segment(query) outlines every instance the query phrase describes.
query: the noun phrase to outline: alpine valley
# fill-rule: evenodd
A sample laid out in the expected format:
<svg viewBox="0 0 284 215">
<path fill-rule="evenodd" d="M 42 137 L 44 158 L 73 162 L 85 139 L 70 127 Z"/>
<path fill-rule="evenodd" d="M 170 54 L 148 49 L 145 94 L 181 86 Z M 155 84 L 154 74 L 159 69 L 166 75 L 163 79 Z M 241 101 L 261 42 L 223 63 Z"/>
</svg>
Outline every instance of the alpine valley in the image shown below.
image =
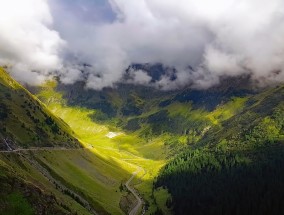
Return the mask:
<svg viewBox="0 0 284 215">
<path fill-rule="evenodd" d="M 183 214 L 284 214 L 284 85 L 276 85 L 260 88 L 251 83 L 250 77 L 245 75 L 234 78 L 224 77 L 219 84 L 206 90 L 194 90 L 188 87 L 177 90 L 163 91 L 150 86 L 136 85 L 126 82 L 98 90 L 87 89 L 84 80 L 66 86 L 57 78 L 52 79 L 37 87 L 19 84 L 1 67 L 0 72 L 0 214 L 19 214 L 23 215 L 36 214 Z M 162 65 L 133 65 L 134 69 L 146 71 L 154 83 L 165 70 Z"/>
</svg>

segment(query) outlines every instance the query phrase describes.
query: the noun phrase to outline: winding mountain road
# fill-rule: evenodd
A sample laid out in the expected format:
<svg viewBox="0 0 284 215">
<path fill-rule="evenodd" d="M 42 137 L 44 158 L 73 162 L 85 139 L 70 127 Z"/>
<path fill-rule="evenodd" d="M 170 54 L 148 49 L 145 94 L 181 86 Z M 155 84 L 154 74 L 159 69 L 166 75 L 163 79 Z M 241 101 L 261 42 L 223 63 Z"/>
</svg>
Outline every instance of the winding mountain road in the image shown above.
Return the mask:
<svg viewBox="0 0 284 215">
<path fill-rule="evenodd" d="M 57 187 L 56 188 L 64 194 L 69 193 L 68 195 L 72 198 L 78 203 L 87 209 L 90 213 L 95 215 L 99 215 L 95 210 L 91 204 L 85 198 L 66 186 L 60 181 L 56 179 L 51 175 L 49 171 L 38 162 L 34 159 L 27 158 L 27 159 L 30 163 L 33 166 L 45 177 L 53 184 Z M 79 199 L 79 203 L 78 201 Z"/>
<path fill-rule="evenodd" d="M 92 213 L 96 215 L 98 214 L 85 199 L 66 187 L 61 183 L 53 178 L 45 168 L 44 168 L 37 162 L 29 159 L 30 164 L 31 163 L 39 169 L 41 173 L 55 184 L 56 184 L 63 190 L 61 191 L 67 190 L 82 201 L 83 202 L 85 207 Z M 138 167 L 136 171 L 132 173 L 132 175 L 125 184 L 126 188 L 133 194 L 137 201 L 137 203 L 135 207 L 130 210 L 129 215 L 137 215 L 139 211 L 143 204 L 143 200 L 142 199 L 138 194 L 136 190 L 130 186 L 130 184 L 134 178 L 139 172 L 143 170 L 141 167 Z M 22 148 L 18 149 L 14 149 L 10 147 L 8 142 L 5 141 L 6 147 L 7 145 L 7 150 L 0 150 L 0 153 L 13 153 L 22 152 L 33 151 L 54 150 L 60 150 L 67 151 L 74 150 L 83 149 L 85 148 L 75 148 L 55 147 L 44 147 L 26 148 L 28 149 Z M 137 157 L 139 156 L 134 156 Z"/>
<path fill-rule="evenodd" d="M 29 161 L 29 163 L 33 166 L 45 177 L 53 184 L 57 187 L 56 188 L 64 194 L 68 193 L 68 195 L 88 210 L 91 214 L 98 215 L 96 211 L 88 201 L 83 197 L 66 186 L 60 181 L 54 178 L 46 168 L 42 166 L 39 162 L 34 159 L 28 157 L 24 157 Z M 6 144 L 8 150 L 2 151 L 0 151 L 0 153 L 17 153 L 21 154 L 20 152 L 38 151 L 49 150 L 49 151 L 54 150 L 68 151 L 71 150 L 78 150 L 78 148 L 73 148 L 55 147 L 45 147 L 37 148 L 17 149 L 13 149 L 8 145 L 10 144 Z"/>
<path fill-rule="evenodd" d="M 129 215 L 136 215 L 139 211 L 139 210 L 143 203 L 143 201 L 138 195 L 134 189 L 129 185 L 134 178 L 142 169 L 141 167 L 137 167 L 139 168 L 136 170 L 125 184 L 125 185 L 130 192 L 134 195 L 137 200 L 138 201 L 136 206 L 129 212 Z"/>
<path fill-rule="evenodd" d="M 7 150 L 0 150 L 0 153 L 14 153 L 19 152 L 36 151 L 46 151 L 44 150 L 53 151 L 68 151 L 81 150 L 86 148 L 73 148 L 57 147 L 36 147 L 34 148 L 22 148 L 14 149 L 10 148 Z"/>
<path fill-rule="evenodd" d="M 135 207 L 130 210 L 129 215 L 137 215 L 139 211 L 143 204 L 143 199 L 140 197 L 139 196 L 136 190 L 133 189 L 130 185 L 131 182 L 138 173 L 143 170 L 144 171 L 145 171 L 143 168 L 138 166 L 137 170 L 136 171 L 132 173 L 132 175 L 125 184 L 126 188 L 132 193 L 137 200 L 137 203 Z M 140 157 L 131 153 L 131 152 L 126 151 L 122 150 L 114 149 L 109 147 L 105 147 L 97 146 L 93 148 L 100 148 L 108 150 L 121 152 L 122 151 L 136 158 L 128 159 L 119 159 L 125 161 L 127 161 L 126 162 L 130 160 L 140 160 L 138 159 L 148 160 L 148 159 Z"/>
</svg>

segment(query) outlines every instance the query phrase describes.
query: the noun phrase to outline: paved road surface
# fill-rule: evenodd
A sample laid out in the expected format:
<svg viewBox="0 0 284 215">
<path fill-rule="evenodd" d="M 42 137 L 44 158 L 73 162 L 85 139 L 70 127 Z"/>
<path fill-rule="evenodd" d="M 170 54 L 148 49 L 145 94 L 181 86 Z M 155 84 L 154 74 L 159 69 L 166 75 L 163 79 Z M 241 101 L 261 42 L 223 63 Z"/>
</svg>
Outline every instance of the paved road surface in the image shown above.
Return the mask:
<svg viewBox="0 0 284 215">
<path fill-rule="evenodd" d="M 125 185 L 130 192 L 134 195 L 137 200 L 138 201 L 136 206 L 129 212 L 129 215 L 136 215 L 139 211 L 139 210 L 143 203 L 142 199 L 141 199 L 133 188 L 129 185 L 130 183 L 133 179 L 142 169 L 140 166 L 132 175 L 126 183 Z"/>
<path fill-rule="evenodd" d="M 129 215 L 137 215 L 138 212 L 143 203 L 143 201 L 138 195 L 136 191 L 129 185 L 134 178 L 142 169 L 143 168 L 139 167 L 138 168 L 132 175 L 128 180 L 125 185 L 127 188 L 134 196 L 137 200 L 137 204 L 129 213 Z M 8 150 L 2 151 L 0 151 L 0 153 L 9 153 L 22 152 L 29 151 L 48 150 L 67 150 L 65 151 L 72 150 L 76 150 L 81 149 L 83 148 L 73 148 L 73 149 L 61 147 L 41 147 L 37 148 L 19 149 L 14 149 L 14 150 L 7 144 L 6 143 Z M 46 172 L 44 172 L 45 177 L 48 177 L 49 179 L 53 179 L 54 182 L 56 180 L 52 178 L 51 177 L 47 172 Z M 84 200 L 80 195 L 81 200 L 87 205 L 89 203 L 85 200 Z M 65 187 L 60 183 L 56 181 L 62 188 L 69 189 Z M 92 208 L 91 211 L 92 212 L 95 214 L 97 214 Z M 39 167 L 38 163 L 37 162 L 37 167 Z M 43 172 L 43 169 L 41 169 L 41 172 Z M 42 168 L 41 165 L 40 168 Z M 80 196 L 78 195 L 77 195 L 78 197 Z M 89 207 L 91 206 L 89 205 L 88 205 Z"/>
<path fill-rule="evenodd" d="M 89 202 L 83 197 L 76 193 L 71 189 L 70 189 L 63 184 L 52 176 L 47 169 L 46 169 L 39 163 L 34 159 L 33 159 L 26 157 L 26 158 L 30 163 L 32 165 L 45 177 L 55 185 L 56 185 L 57 189 L 61 191 L 62 193 L 66 194 L 66 191 L 68 191 L 70 196 L 76 201 L 78 200 L 74 199 L 74 197 L 75 197 L 80 200 L 80 204 L 79 202 L 77 202 L 87 209 L 91 213 L 95 215 L 99 215 L 98 214 Z M 70 149 L 62 147 L 47 147 L 37 148 L 19 149 L 15 149 L 13 150 L 10 146 L 7 151 L 0 151 L 0 153 L 14 153 L 32 151 L 52 150 L 65 150 L 63 151 L 70 150 L 78 150 L 78 148 Z M 9 146 L 8 144 L 6 145 Z"/>
</svg>

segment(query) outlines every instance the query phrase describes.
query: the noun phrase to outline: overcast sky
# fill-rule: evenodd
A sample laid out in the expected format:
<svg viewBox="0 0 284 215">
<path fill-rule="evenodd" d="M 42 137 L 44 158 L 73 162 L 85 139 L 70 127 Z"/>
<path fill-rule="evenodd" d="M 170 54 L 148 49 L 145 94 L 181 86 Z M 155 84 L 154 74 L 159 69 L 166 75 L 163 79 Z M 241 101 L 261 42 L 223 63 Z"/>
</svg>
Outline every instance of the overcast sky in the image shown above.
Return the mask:
<svg viewBox="0 0 284 215">
<path fill-rule="evenodd" d="M 250 74 L 253 80 L 257 80 L 262 83 L 280 82 L 284 81 L 284 14 L 284 0 L 278 0 L 141 0 L 8 0 L 0 0 L 1 4 L 0 31 L 0 64 L 7 64 L 11 66 L 12 73 L 18 80 L 32 84 L 38 84 L 55 75 L 60 76 L 64 83 L 71 84 L 78 80 L 86 80 L 87 87 L 95 89 L 112 86 L 121 81 L 126 69 L 133 63 L 160 63 L 170 67 L 175 67 L 177 71 L 176 80 L 171 80 L 171 74 L 164 75 L 154 84 L 150 82 L 151 78 L 143 71 L 130 71 L 133 83 L 148 85 L 152 85 L 161 89 L 173 89 L 190 85 L 196 88 L 207 88 L 219 82 L 221 76 L 237 76 L 243 74 Z M 92 65 L 84 75 L 80 71 L 82 62 Z M 194 71 L 187 69 L 189 65 L 193 67 Z"/>
</svg>

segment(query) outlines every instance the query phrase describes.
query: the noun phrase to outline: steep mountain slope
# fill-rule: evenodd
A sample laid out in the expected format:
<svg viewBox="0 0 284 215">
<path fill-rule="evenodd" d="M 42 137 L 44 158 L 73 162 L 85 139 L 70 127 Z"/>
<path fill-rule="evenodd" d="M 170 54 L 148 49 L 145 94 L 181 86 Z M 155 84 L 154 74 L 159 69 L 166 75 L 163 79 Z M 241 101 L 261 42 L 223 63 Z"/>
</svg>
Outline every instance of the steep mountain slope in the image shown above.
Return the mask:
<svg viewBox="0 0 284 215">
<path fill-rule="evenodd" d="M 77 152 L 36 153 L 35 159 L 65 185 L 88 199 L 91 205 L 102 213 L 121 214 L 130 210 L 129 206 L 134 197 L 126 193 L 123 185 L 134 171 L 142 170 L 132 179 L 135 187 L 144 199 L 144 207 L 146 214 L 161 213 L 171 213 L 172 208 L 176 214 L 190 213 L 195 214 L 248 214 L 255 213 L 269 214 L 268 211 L 275 214 L 282 212 L 281 199 L 283 175 L 280 170 L 284 163 L 282 158 L 283 150 L 283 87 L 269 88 L 256 91 L 251 89 L 245 76 L 236 80 L 224 79 L 220 85 L 212 89 L 200 91 L 188 89 L 179 91 L 165 92 L 130 84 L 120 85 L 115 89 L 105 89 L 101 91 L 85 90 L 83 81 L 72 85 L 65 85 L 52 81 L 39 88 L 30 88 L 54 115 L 63 119 L 74 130 L 75 134 L 94 156 L 99 156 L 107 165 L 103 167 L 97 160 L 93 162 L 93 158 L 83 155 L 90 163 L 82 169 L 82 161 L 71 157 L 77 157 Z M 82 178 L 89 183 L 83 184 L 79 183 Z M 172 196 L 165 190 L 160 187 L 167 187 Z M 238 199 L 242 199 L 238 205 L 234 204 Z M 235 86 L 230 87 L 232 80 Z M 116 173 L 113 168 L 118 168 Z M 170 162 L 163 168 L 166 162 Z"/>
<path fill-rule="evenodd" d="M 156 202 L 163 201 L 157 212 L 169 212 L 169 208 L 173 207 L 176 214 L 192 213 L 197 214 L 246 214 L 255 213 L 270 214 L 266 211 L 277 214 L 282 212 L 281 202 L 282 184 L 283 175 L 280 170 L 282 166 L 283 142 L 283 87 L 252 90 L 247 81 L 246 76 L 237 80 L 225 80 L 217 87 L 204 91 L 186 89 L 182 91 L 162 92 L 154 89 L 130 85 L 121 85 L 116 89 L 105 89 L 101 91 L 85 90 L 83 82 L 68 86 L 60 84 L 52 87 L 67 101 L 65 105 L 78 108 L 86 108 L 93 111 L 88 115 L 93 121 L 109 128 L 117 128 L 131 135 L 135 135 L 142 144 L 138 151 L 148 158 L 151 148 L 147 148 L 148 142 L 156 138 L 161 138 L 162 144 L 154 150 L 156 154 L 163 152 L 169 162 L 161 172 L 156 183 L 156 189 L 153 194 L 157 197 Z M 44 94 L 45 90 L 41 90 L 38 95 L 44 102 L 53 104 L 54 99 Z M 172 195 L 172 199 L 159 194 L 167 191 L 160 191 L 160 186 L 167 187 Z M 177 154 L 181 151 L 185 151 L 171 161 L 172 156 Z M 127 149 L 134 147 L 129 145 L 125 148 L 120 144 L 119 149 Z M 243 199 L 238 206 L 234 205 L 237 199 Z M 57 113 L 58 107 L 52 106 Z M 229 87 L 233 81 L 235 86 Z M 193 204 L 188 204 L 189 200 Z"/>
<path fill-rule="evenodd" d="M 199 136 L 209 127 L 232 116 L 242 108 L 247 96 L 254 94 L 250 87 L 247 77 L 238 77 L 236 80 L 224 79 L 220 85 L 208 90 L 195 90 L 187 89 L 176 91 L 162 91 L 149 87 L 126 84 L 120 84 L 114 89 L 106 88 L 101 91 L 86 89 L 84 82 L 79 82 L 72 85 L 66 85 L 62 84 L 54 85 L 55 91 L 60 93 L 68 106 L 80 107 L 89 109 L 94 111 L 90 116 L 92 120 L 98 123 L 120 128 L 125 131 L 132 133 L 133 132 L 139 133 L 141 137 L 150 139 L 154 136 L 158 136 L 164 133 L 168 133 L 175 136 L 181 136 L 191 131 Z M 48 104 L 52 100 L 54 96 L 45 94 L 43 90 L 35 89 L 31 89 L 44 103 Z M 220 106 L 224 106 L 223 111 Z"/>
<path fill-rule="evenodd" d="M 1 118 L 0 124 L 1 128 L 0 134 L 2 146 L 0 152 L 0 180 L 1 184 L 0 199 L 0 214 L 124 214 L 119 205 L 119 201 L 122 195 L 125 195 L 126 190 L 119 191 L 119 187 L 121 183 L 131 177 L 132 172 L 136 170 L 137 167 L 122 163 L 125 161 L 113 158 L 117 156 L 110 153 L 103 154 L 91 149 L 82 149 L 81 143 L 73 137 L 74 133 L 68 125 L 59 118 L 54 115 L 38 100 L 8 75 L 5 71 L 1 69 L 0 87 Z M 121 168 L 123 164 L 126 166 Z"/>
<path fill-rule="evenodd" d="M 113 214 L 119 214 L 131 210 L 132 204 L 135 197 L 126 192 L 127 190 L 124 184 L 129 180 L 132 173 L 137 173 L 136 177 L 131 177 L 133 180 L 129 186 L 134 186 L 138 190 L 144 201 L 143 208 L 146 209 L 146 214 L 153 214 L 158 209 L 153 194 L 153 182 L 158 173 L 159 169 L 165 164 L 165 160 L 167 156 L 167 149 L 163 144 L 164 137 L 157 137 L 147 141 L 136 134 L 127 132 L 113 126 L 112 122 L 96 122 L 92 119 L 92 115 L 96 113 L 97 109 L 91 109 L 74 105 L 70 106 L 64 97 L 63 93 L 56 90 L 56 82 L 52 81 L 45 84 L 37 90 L 37 94 L 38 98 L 45 102 L 48 108 L 56 115 L 62 118 L 75 132 L 82 142 L 94 155 L 103 157 L 110 166 L 115 166 L 121 174 L 113 176 L 111 168 L 102 167 L 98 164 L 94 164 L 93 168 L 101 172 L 104 177 L 97 175 L 93 184 L 88 188 L 86 193 L 90 192 L 94 200 L 103 205 L 105 209 Z M 80 191 L 83 186 L 76 180 L 76 185 Z M 101 180 L 104 178 L 108 180 Z"/>
<path fill-rule="evenodd" d="M 69 126 L 61 120 L 50 113 L 44 105 L 14 80 L 0 67 L 0 141 L 1 145 L 0 156 L 0 178 L 1 184 L 0 199 L 0 214 L 62 214 L 75 213 L 77 210 L 81 214 L 89 214 L 89 212 L 71 197 L 62 193 L 55 185 L 56 183 L 52 178 L 48 178 L 44 168 L 36 162 L 34 155 L 41 151 L 48 150 L 48 148 L 60 150 L 78 150 L 82 147 L 78 140 L 74 137 Z"/>
<path fill-rule="evenodd" d="M 72 194 L 72 190 L 64 185 L 57 179 L 50 175 L 44 167 L 36 161 L 35 155 L 38 154 L 38 151 L 31 152 L 27 151 L 23 151 L 20 153 L 12 152 L 0 153 L 0 180 L 1 184 L 0 199 L 0 214 L 23 214 L 27 215 L 36 214 L 83 214 L 88 215 L 90 212 L 87 206 L 82 203 L 81 199 Z"/>
<path fill-rule="evenodd" d="M 283 172 L 284 162 L 283 156 L 284 148 L 284 86 L 265 90 L 265 91 L 249 98 L 241 112 L 217 125 L 210 129 L 206 134 L 194 147 L 179 155 L 166 165 L 159 177 L 156 186 L 167 186 L 173 197 L 173 202 L 169 203 L 173 207 L 176 214 L 182 214 L 186 213 L 195 214 L 280 214 L 284 213 L 283 200 L 284 187 L 283 184 L 284 176 Z"/>
<path fill-rule="evenodd" d="M 3 79 L 1 81 L 1 93 L 11 95 L 11 99 L 1 99 L 3 120 L 1 121 L 3 141 L 3 147 L 0 153 L 0 178 L 3 188 L 0 193 L 1 198 L 0 205 L 0 213 L 5 214 L 21 212 L 25 214 L 122 214 L 133 209 L 131 205 L 135 205 L 135 199 L 123 184 L 128 180 L 131 187 L 134 182 L 144 196 L 149 211 L 154 212 L 156 207 L 151 196 L 154 177 L 164 163 L 162 151 L 155 155 L 155 159 L 146 159 L 139 153 L 138 148 L 146 154 L 148 150 L 143 148 L 138 137 L 122 134 L 116 138 L 106 137 L 110 130 L 105 126 L 93 123 L 89 116 L 93 111 L 81 108 L 68 107 L 58 93 L 46 89 L 41 92 L 41 99 L 44 95 L 49 100 L 48 107 L 44 105 L 9 76 L 5 71 L 1 70 Z M 69 134 L 76 135 L 87 149 L 82 149 L 77 145 L 78 141 Z M 147 148 L 156 148 L 160 146 L 160 141 L 154 141 Z M 64 118 L 72 128 L 76 129 L 74 133 L 68 125 L 57 116 Z M 26 125 L 16 128 L 18 121 Z M 53 131 L 55 125 L 59 130 Z M 49 110 L 57 114 L 55 117 Z M 32 136 L 39 137 L 33 140 Z M 68 141 L 74 138 L 74 142 Z M 131 175 L 136 172 L 135 177 Z M 50 200 L 44 202 L 45 198 Z M 35 109 L 33 105 L 38 105 Z M 136 146 L 131 145 L 136 142 Z M 143 210 L 139 206 L 139 211 Z"/>
<path fill-rule="evenodd" d="M 122 85 L 115 89 L 105 89 L 101 91 L 85 90 L 83 81 L 72 85 L 65 85 L 52 81 L 39 88 L 30 88 L 40 100 L 45 103 L 52 112 L 66 121 L 86 146 L 92 147 L 101 154 L 111 156 L 115 155 L 129 163 L 143 167 L 146 174 L 139 175 L 135 181 L 136 187 L 145 200 L 146 215 L 160 210 L 169 212 L 167 205 L 169 194 L 163 189 L 153 190 L 153 183 L 158 175 L 158 171 L 165 163 L 166 159 L 170 159 L 181 151 L 185 150 L 188 146 L 195 147 L 201 138 L 215 126 L 220 126 L 222 122 L 233 117 L 244 109 L 248 100 L 255 92 L 248 90 L 247 85 L 236 81 L 236 88 L 228 88 L 229 80 L 222 85 L 207 91 L 195 91 L 187 89 L 181 91 L 165 92 L 140 86 Z M 111 139 L 107 137 L 109 132 L 113 132 L 119 135 Z M 138 159 L 131 159 L 126 156 L 129 152 Z M 212 95 L 216 96 L 206 103 Z"/>
<path fill-rule="evenodd" d="M 75 139 L 69 126 L 61 120 L 50 113 L 44 105 L 14 80 L 0 67 L 0 148 L 5 149 L 21 147 L 42 146 L 58 146 L 79 147 L 79 142 Z"/>
</svg>

